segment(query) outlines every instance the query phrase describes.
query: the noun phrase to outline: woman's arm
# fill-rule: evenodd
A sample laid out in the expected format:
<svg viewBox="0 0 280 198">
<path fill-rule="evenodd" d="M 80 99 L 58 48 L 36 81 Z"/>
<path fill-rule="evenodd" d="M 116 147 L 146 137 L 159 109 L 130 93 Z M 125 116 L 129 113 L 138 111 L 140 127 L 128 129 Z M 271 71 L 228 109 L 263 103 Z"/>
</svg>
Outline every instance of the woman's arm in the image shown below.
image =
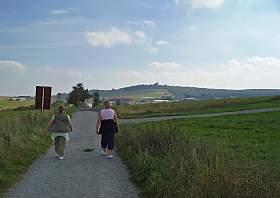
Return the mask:
<svg viewBox="0 0 280 198">
<path fill-rule="evenodd" d="M 53 123 L 55 116 L 54 114 L 48 124 L 48 128 L 51 127 L 51 126 Z"/>
<path fill-rule="evenodd" d="M 97 117 L 96 124 L 96 134 L 99 134 L 99 131 L 101 123 L 101 113 L 99 112 Z"/>
<path fill-rule="evenodd" d="M 115 111 L 114 113 L 114 120 L 116 124 L 116 125 L 118 128 L 119 130 L 119 122 L 118 117 Z"/>
<path fill-rule="evenodd" d="M 71 130 L 72 131 L 73 131 L 72 124 L 72 122 L 70 116 L 67 115 L 69 122 L 69 126 Z"/>
</svg>

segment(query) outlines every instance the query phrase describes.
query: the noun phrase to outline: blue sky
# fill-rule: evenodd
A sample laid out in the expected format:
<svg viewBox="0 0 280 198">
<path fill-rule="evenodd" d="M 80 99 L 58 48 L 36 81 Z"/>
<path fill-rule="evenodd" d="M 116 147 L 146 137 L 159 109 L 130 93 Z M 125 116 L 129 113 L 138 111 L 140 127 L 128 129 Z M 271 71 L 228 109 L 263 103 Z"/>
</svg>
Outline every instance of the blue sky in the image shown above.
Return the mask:
<svg viewBox="0 0 280 198">
<path fill-rule="evenodd" d="M 117 88 L 140 83 L 155 83 L 188 86 L 241 89 L 246 88 L 279 88 L 280 60 L 280 28 L 278 24 L 280 20 L 280 2 L 276 0 L 124 0 L 117 1 L 113 0 L 50 0 L 46 1 L 28 0 L 23 1 L 13 0 L 0 0 L 0 95 L 7 95 L 34 94 L 34 85 L 48 85 L 53 87 L 54 92 L 68 92 L 75 83 L 82 82 L 89 88 L 102 88 L 106 89 Z"/>
</svg>

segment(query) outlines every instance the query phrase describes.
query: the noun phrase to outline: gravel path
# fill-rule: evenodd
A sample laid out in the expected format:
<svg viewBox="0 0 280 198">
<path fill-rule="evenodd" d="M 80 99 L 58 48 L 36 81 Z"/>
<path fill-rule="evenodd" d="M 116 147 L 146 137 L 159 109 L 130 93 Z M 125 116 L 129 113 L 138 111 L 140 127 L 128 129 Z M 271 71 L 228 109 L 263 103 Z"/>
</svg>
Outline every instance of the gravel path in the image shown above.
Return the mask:
<svg viewBox="0 0 280 198">
<path fill-rule="evenodd" d="M 20 183 L 19 183 L 7 193 L 3 196 L 7 198 L 13 197 L 20 198 L 95 198 L 131 198 L 138 197 L 137 195 L 138 191 L 129 180 L 129 176 L 125 166 L 124 166 L 117 155 L 114 159 L 110 160 L 105 157 L 100 155 L 100 147 L 99 149 L 100 138 L 95 133 L 95 125 L 96 113 L 88 111 L 74 113 L 72 120 L 74 129 L 70 137 L 70 143 L 66 145 L 65 156 L 65 160 L 59 160 L 55 158 L 55 154 L 53 146 L 49 151 L 33 164 Z M 94 148 L 94 152 L 83 152 L 83 150 L 89 148 Z"/>
<path fill-rule="evenodd" d="M 215 117 L 229 115 L 240 115 L 245 114 L 260 113 L 278 111 L 280 111 L 280 108 L 262 108 L 264 109 L 259 109 L 245 110 L 229 112 L 215 113 L 211 113 L 195 115 L 176 116 L 169 116 L 153 117 L 145 118 L 127 119 L 122 119 L 121 118 L 120 123 L 124 124 L 135 123 L 150 122 L 167 120 L 185 118 L 196 118 L 211 117 Z"/>
</svg>

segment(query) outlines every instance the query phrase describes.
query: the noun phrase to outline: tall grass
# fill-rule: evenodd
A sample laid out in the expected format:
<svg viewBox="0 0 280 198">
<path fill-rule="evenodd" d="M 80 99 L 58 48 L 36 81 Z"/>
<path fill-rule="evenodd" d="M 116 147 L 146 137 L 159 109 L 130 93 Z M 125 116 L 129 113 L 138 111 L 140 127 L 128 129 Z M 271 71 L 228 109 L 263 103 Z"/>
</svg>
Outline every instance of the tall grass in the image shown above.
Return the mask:
<svg viewBox="0 0 280 198">
<path fill-rule="evenodd" d="M 52 110 L 43 112 L 45 113 L 41 116 L 39 111 L 32 110 L 26 111 L 9 111 L 1 112 L 3 118 L 5 114 L 10 116 L 0 122 L 0 196 L 9 188 L 18 181 L 32 163 L 37 158 L 48 149 L 52 141 L 48 134 L 47 129 L 47 124 L 50 119 L 53 112 L 55 108 Z M 74 108 L 68 108 L 67 113 L 71 115 L 75 110 Z M 58 103 L 53 106 L 57 107 Z"/>
<path fill-rule="evenodd" d="M 7 120 L 0 125 L 0 194 L 14 183 L 20 178 L 20 175 L 26 171 L 28 166 L 43 152 L 48 148 L 51 142 L 50 138 L 47 136 L 46 125 L 51 113 L 47 113 L 42 117 L 38 114 L 31 111 L 19 117 L 15 117 Z"/>
<path fill-rule="evenodd" d="M 186 197 L 280 197 L 280 184 L 262 164 L 251 161 L 247 158 L 249 151 L 244 150 L 244 156 L 241 152 L 237 154 L 228 149 L 222 150 L 218 149 L 207 140 L 195 141 L 184 133 L 179 128 L 173 125 L 140 124 L 142 125 L 132 125 L 122 126 L 120 133 L 117 139 L 117 145 L 118 151 L 128 166 L 132 175 L 132 179 L 142 190 L 141 197 L 162 198 L 166 198 L 173 197 L 177 198 Z M 222 139 L 215 144 L 226 144 L 227 139 Z"/>
</svg>

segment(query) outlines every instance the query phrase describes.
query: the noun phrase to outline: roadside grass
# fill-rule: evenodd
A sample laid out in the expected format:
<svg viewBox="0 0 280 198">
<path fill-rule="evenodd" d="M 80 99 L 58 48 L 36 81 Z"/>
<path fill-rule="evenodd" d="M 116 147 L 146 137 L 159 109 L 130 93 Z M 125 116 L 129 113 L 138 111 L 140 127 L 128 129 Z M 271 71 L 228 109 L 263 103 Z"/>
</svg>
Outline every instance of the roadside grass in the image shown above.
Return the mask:
<svg viewBox="0 0 280 198">
<path fill-rule="evenodd" d="M 46 110 L 42 117 L 39 111 L 35 110 L 17 110 L 1 111 L 0 114 L 0 179 L 0 197 L 4 195 L 2 194 L 11 187 L 22 178 L 23 174 L 27 171 L 29 166 L 40 156 L 48 149 L 52 141 L 48 134 L 47 129 L 47 123 L 50 119 L 53 112 L 56 108 L 58 104 L 54 104 L 52 110 Z M 71 115 L 76 109 L 74 108 L 67 108 L 66 110 L 67 114 Z"/>
<path fill-rule="evenodd" d="M 126 105 L 116 106 L 115 108 L 119 116 L 127 119 L 131 118 L 152 117 L 158 116 L 187 115 L 207 113 L 216 113 L 230 111 L 247 110 L 254 109 L 267 108 L 280 107 L 280 96 L 275 96 L 271 97 L 265 97 L 243 98 L 217 99 L 205 100 L 191 101 L 173 102 L 153 104 L 131 105 Z"/>
<path fill-rule="evenodd" d="M 268 113 L 263 113 L 235 116 L 228 116 L 212 118 L 202 118 L 182 119 L 153 123 L 123 125 L 117 137 L 117 144 L 118 152 L 128 167 L 132 176 L 132 179 L 142 190 L 141 196 L 154 198 L 181 197 L 280 197 L 280 157 L 279 153 L 280 149 L 280 121 L 279 123 L 280 112 L 272 112 Z"/>
<path fill-rule="evenodd" d="M 34 99 L 28 99 L 21 101 L 12 101 L 8 100 L 11 99 L 7 97 L 3 97 L 1 98 L 0 99 L 0 109 L 11 109 L 24 106 L 29 106 L 34 105 L 35 101 Z"/>
</svg>

